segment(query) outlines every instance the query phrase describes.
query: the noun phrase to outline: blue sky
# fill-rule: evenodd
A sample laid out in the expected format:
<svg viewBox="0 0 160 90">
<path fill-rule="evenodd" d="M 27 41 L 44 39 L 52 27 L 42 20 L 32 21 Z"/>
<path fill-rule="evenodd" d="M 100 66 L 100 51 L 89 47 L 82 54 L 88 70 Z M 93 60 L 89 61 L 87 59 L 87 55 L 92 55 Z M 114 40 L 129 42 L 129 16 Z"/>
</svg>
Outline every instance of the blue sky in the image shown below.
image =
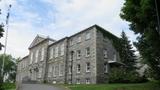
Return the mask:
<svg viewBox="0 0 160 90">
<path fill-rule="evenodd" d="M 50 36 L 52 38 L 57 40 L 66 36 L 69 36 L 74 34 L 75 33 L 95 24 L 97 24 L 109 31 L 117 36 L 120 36 L 122 29 L 126 32 L 128 36 L 131 41 L 135 41 L 136 36 L 135 36 L 133 32 L 129 30 L 128 23 L 128 22 L 122 20 L 119 16 L 120 10 L 123 6 L 124 0 L 1 0 L 0 5 L 1 10 L 2 8 L 2 15 L 0 16 L 0 20 L 1 22 L 5 22 L 6 11 L 9 4 L 12 4 L 10 19 L 9 24 L 9 33 L 7 51 L 8 54 L 11 54 L 16 57 L 22 57 L 28 54 L 28 48 L 32 41 L 35 37 L 38 34 L 46 36 Z M 0 41 L 4 43 L 4 39 L 3 37 Z"/>
</svg>

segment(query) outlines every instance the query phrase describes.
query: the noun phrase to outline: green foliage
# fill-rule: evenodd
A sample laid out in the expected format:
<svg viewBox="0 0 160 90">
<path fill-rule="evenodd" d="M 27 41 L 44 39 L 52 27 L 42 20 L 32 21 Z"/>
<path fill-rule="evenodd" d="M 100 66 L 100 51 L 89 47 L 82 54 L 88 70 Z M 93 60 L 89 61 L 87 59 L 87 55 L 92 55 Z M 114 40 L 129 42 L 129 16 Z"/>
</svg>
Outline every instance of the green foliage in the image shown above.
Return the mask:
<svg viewBox="0 0 160 90">
<path fill-rule="evenodd" d="M 121 50 L 118 52 L 120 52 L 121 62 L 125 64 L 126 66 L 127 71 L 135 71 L 137 69 L 136 64 L 137 64 L 136 59 L 137 61 L 136 57 L 137 58 L 135 54 L 135 49 L 134 51 L 131 43 L 130 45 L 130 41 L 129 41 L 127 36 L 126 35 L 124 31 L 122 31 L 120 40 L 121 46 Z"/>
<path fill-rule="evenodd" d="M 3 25 L 0 25 L 0 38 L 3 37 L 3 31 L 4 33 Z M 1 50 L 3 45 L 0 43 L 0 50 Z"/>
<path fill-rule="evenodd" d="M 122 67 L 121 68 L 119 67 L 120 68 L 115 67 L 110 69 L 112 70 L 111 71 L 109 75 L 109 82 L 112 83 L 135 83 L 146 82 L 147 81 L 145 77 L 140 77 L 140 75 L 135 71 L 127 71 L 126 73 L 126 69 Z"/>
<path fill-rule="evenodd" d="M 2 68 L 3 55 L 5 57 L 4 70 L 4 72 L 2 77 L 3 79 L 3 76 L 8 75 L 8 81 L 15 81 L 16 73 L 16 59 L 15 59 L 10 55 L 5 55 L 1 54 L 0 57 L 0 68 Z"/>
<path fill-rule="evenodd" d="M 156 10 L 155 5 L 155 0 L 126 0 L 126 3 L 125 1 L 124 6 L 121 11 L 122 11 L 120 15 L 122 19 L 126 20 L 126 21 L 130 22 L 130 29 L 135 32 L 135 33 L 139 35 L 137 39 L 138 41 L 133 44 L 136 46 L 145 62 L 153 71 L 154 73 L 153 78 L 160 80 L 160 51 L 160 35 L 157 28 L 158 27 L 157 22 Z M 156 4 L 159 5 L 160 3 Z"/>
</svg>

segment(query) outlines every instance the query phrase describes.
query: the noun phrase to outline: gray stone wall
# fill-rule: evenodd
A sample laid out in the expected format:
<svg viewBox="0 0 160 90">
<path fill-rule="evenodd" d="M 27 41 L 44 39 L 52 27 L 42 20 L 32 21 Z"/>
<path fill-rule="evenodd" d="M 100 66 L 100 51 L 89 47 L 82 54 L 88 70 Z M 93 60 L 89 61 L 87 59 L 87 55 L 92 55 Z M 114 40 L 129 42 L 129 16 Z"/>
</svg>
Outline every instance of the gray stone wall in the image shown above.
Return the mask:
<svg viewBox="0 0 160 90">
<path fill-rule="evenodd" d="M 46 78 L 47 76 L 47 81 L 51 83 L 61 83 L 61 84 L 65 83 L 66 71 L 65 73 L 66 69 L 65 71 L 66 67 L 65 69 L 66 65 L 66 59 L 67 55 L 66 57 L 67 53 L 66 55 L 67 51 L 67 38 L 64 38 L 64 39 L 54 43 L 54 44 L 49 46 L 48 50 L 48 54 L 47 67 L 46 74 L 47 72 Z M 57 52 L 56 53 L 56 48 L 58 48 L 58 53 L 57 56 L 55 55 Z"/>
<path fill-rule="evenodd" d="M 67 69 L 68 68 L 72 66 L 72 74 L 68 73 L 67 76 L 68 83 L 73 82 L 71 83 L 75 84 L 77 83 L 77 79 L 79 79 L 80 84 L 84 84 L 86 83 L 86 79 L 90 79 L 90 83 L 95 84 L 96 82 L 96 57 L 95 59 L 96 55 L 95 41 L 95 30 L 94 28 L 89 30 L 88 30 L 84 32 L 80 33 L 79 34 L 74 36 L 69 39 L 68 54 L 68 65 Z M 90 72 L 86 72 L 86 63 L 89 62 L 91 66 L 90 67 Z M 85 49 L 89 47 L 90 49 L 90 54 L 87 58 L 86 53 Z M 80 50 L 81 52 L 81 56 L 78 60 L 77 57 L 77 50 Z M 77 64 L 80 64 L 80 73 L 77 73 Z M 86 34 L 89 33 L 90 33 L 90 39 L 86 40 Z M 81 42 L 78 42 L 78 37 L 81 37 Z M 71 61 L 71 58 L 71 52 L 73 52 L 73 57 Z M 71 40 L 73 43 L 73 45 L 71 45 Z"/>
</svg>

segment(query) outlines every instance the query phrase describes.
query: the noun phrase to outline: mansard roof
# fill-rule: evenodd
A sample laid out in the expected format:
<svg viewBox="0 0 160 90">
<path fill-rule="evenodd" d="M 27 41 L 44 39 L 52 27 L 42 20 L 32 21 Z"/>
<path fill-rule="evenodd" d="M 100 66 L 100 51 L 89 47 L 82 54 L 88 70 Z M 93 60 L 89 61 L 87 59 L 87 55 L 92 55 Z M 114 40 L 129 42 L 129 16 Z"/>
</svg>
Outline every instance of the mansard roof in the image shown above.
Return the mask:
<svg viewBox="0 0 160 90">
<path fill-rule="evenodd" d="M 29 48 L 29 49 L 33 48 L 33 47 L 38 45 L 44 41 L 47 40 L 54 41 L 52 42 L 57 41 L 48 37 L 50 36 L 47 36 L 37 35 L 30 45 Z"/>
</svg>

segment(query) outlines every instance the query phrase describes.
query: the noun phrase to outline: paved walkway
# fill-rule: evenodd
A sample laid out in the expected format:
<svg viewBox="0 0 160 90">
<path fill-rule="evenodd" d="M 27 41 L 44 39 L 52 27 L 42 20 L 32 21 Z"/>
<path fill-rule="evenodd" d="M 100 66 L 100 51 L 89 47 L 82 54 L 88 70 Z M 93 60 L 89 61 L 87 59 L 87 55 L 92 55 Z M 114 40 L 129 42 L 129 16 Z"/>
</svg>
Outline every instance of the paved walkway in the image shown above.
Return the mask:
<svg viewBox="0 0 160 90">
<path fill-rule="evenodd" d="M 65 90 L 65 89 L 58 87 L 50 85 L 42 84 L 23 84 L 20 86 L 20 90 Z"/>
</svg>

